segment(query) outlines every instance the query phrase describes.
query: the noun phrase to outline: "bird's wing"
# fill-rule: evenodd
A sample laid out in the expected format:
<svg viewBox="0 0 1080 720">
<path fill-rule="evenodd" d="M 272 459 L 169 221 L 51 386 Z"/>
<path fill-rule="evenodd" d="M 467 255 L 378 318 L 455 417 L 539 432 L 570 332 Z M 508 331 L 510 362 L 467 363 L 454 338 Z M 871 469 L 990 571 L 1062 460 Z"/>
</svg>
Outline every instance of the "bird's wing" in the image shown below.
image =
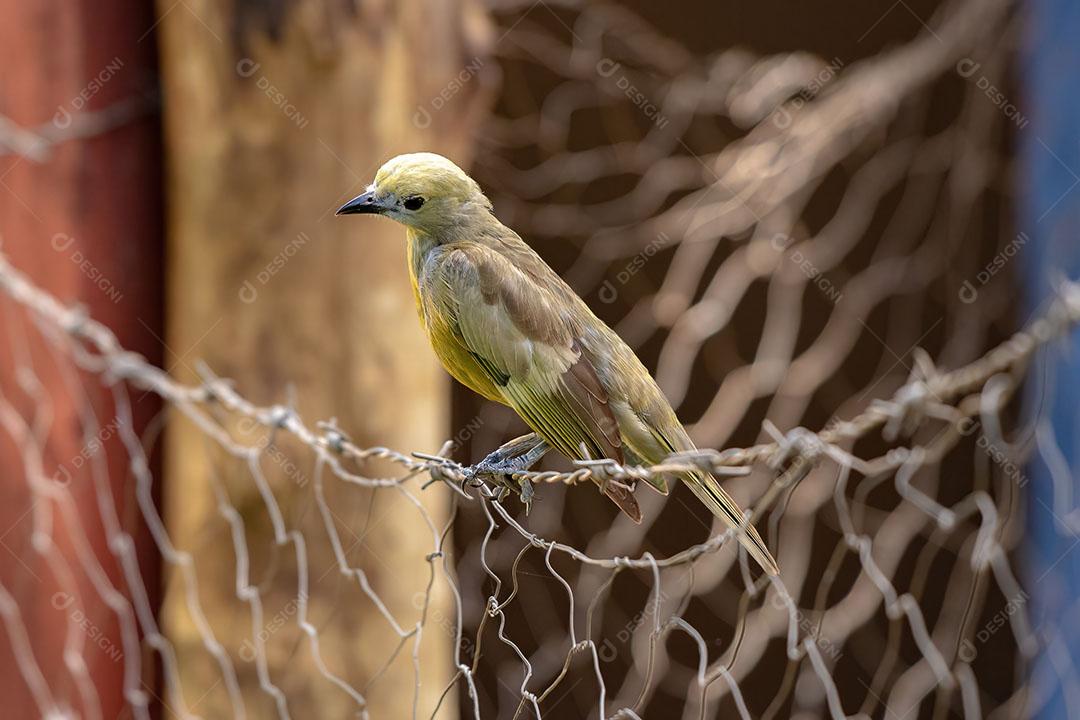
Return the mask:
<svg viewBox="0 0 1080 720">
<path fill-rule="evenodd" d="M 464 243 L 446 251 L 426 283 L 441 306 L 439 310 L 452 316 L 461 342 L 500 391 L 507 402 L 544 440 L 571 459 L 609 458 L 623 463 L 623 452 L 618 425 L 594 366 L 582 351 L 575 334 L 571 308 L 559 303 L 557 297 L 497 251 L 481 245 Z M 629 517 L 640 522 L 641 513 L 633 494 L 622 487 L 611 483 L 604 490 Z"/>
</svg>

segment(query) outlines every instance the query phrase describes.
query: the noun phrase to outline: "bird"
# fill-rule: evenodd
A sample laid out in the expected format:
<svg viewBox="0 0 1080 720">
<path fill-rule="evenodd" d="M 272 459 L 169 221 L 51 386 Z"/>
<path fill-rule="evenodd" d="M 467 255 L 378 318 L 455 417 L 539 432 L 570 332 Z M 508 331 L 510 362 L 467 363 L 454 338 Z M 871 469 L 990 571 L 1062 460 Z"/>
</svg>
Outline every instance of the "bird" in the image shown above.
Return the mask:
<svg viewBox="0 0 1080 720">
<path fill-rule="evenodd" d="M 656 465 L 672 454 L 696 448 L 658 385 L 633 351 L 517 233 L 499 221 L 481 186 L 452 161 L 434 152 L 400 154 L 383 164 L 366 190 L 339 208 L 336 215 L 368 214 L 383 216 L 406 226 L 408 268 L 417 311 L 433 350 L 449 374 L 479 395 L 512 408 L 533 431 L 493 452 L 485 461 L 489 467 L 511 469 L 527 467 L 552 447 L 574 461 L 606 459 L 629 465 Z M 713 514 L 734 530 L 741 544 L 768 575 L 778 575 L 778 565 L 757 531 L 712 474 L 697 469 L 674 473 Z M 614 481 L 598 482 L 603 492 L 636 523 L 643 519 L 632 488 Z M 648 483 L 665 495 L 669 487 L 664 477 L 651 477 Z"/>
</svg>

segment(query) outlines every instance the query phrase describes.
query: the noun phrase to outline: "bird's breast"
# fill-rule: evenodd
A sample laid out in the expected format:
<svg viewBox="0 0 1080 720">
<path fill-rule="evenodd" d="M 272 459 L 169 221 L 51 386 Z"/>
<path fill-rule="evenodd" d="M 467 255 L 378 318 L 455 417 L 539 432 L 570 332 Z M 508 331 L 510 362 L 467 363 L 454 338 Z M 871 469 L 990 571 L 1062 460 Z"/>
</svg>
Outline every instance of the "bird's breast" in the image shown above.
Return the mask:
<svg viewBox="0 0 1080 720">
<path fill-rule="evenodd" d="M 422 297 L 421 304 L 424 308 L 421 312 L 421 318 L 434 352 L 448 372 L 457 380 L 467 387 L 488 399 L 505 404 L 505 399 L 499 389 L 492 381 L 474 356 L 464 344 L 452 318 L 434 303 L 425 303 Z"/>
<path fill-rule="evenodd" d="M 433 284 L 426 282 L 429 266 L 438 259 L 428 252 L 422 257 L 415 256 L 410 252 L 410 265 L 412 285 L 419 319 L 427 335 L 434 352 L 448 373 L 465 386 L 488 399 L 505 404 L 505 399 L 499 389 L 488 376 L 464 343 L 459 332 L 451 309 L 455 306 L 454 298 L 444 296 L 450 291 L 445 285 L 438 283 Z"/>
</svg>

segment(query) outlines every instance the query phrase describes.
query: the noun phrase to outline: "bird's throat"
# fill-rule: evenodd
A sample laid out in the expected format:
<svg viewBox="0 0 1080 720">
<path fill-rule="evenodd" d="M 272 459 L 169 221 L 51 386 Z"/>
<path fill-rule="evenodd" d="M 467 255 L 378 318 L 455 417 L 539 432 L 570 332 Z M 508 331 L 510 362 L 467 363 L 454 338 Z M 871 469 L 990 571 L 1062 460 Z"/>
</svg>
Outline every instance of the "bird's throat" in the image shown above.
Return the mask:
<svg viewBox="0 0 1080 720">
<path fill-rule="evenodd" d="M 429 234 L 410 227 L 406 229 L 407 237 L 407 259 L 411 283 L 417 310 L 422 323 L 426 326 L 420 289 L 420 285 L 424 267 L 432 250 L 439 245 L 438 241 Z"/>
<path fill-rule="evenodd" d="M 427 262 L 429 253 L 440 244 L 435 237 L 425 232 L 410 227 L 406 229 L 407 237 L 407 257 L 412 280 L 415 286 L 422 275 L 423 266 Z"/>
</svg>

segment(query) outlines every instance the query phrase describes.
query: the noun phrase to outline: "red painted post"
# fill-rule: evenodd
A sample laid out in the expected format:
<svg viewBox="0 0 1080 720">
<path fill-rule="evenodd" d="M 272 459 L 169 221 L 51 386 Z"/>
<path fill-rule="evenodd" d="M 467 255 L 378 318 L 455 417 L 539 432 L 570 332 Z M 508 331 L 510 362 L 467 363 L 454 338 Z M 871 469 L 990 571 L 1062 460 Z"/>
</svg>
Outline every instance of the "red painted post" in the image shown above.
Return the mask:
<svg viewBox="0 0 1080 720">
<path fill-rule="evenodd" d="M 157 81 L 153 4 L 92 0 L 0 0 L 0 111 L 9 122 L 34 134 L 0 131 L 0 247 L 16 267 L 65 302 L 79 303 L 116 332 L 123 344 L 160 363 L 162 329 L 162 199 L 159 113 L 154 99 Z M 95 685 L 103 719 L 124 714 L 123 670 L 130 658 L 116 656 L 121 644 L 116 616 L 97 595 L 74 550 L 83 530 L 112 584 L 127 594 L 118 563 L 107 543 L 88 462 L 75 461 L 87 447 L 79 412 L 89 403 L 103 429 L 115 420 L 110 391 L 83 377 L 84 397 L 70 392 L 61 369 L 31 323 L 5 306 L 0 313 L 0 394 L 28 420 L 41 405 L 17 383 L 18 369 L 26 356 L 51 403 L 52 424 L 42 450 L 46 476 L 65 468 L 82 531 L 71 526 L 49 500 L 33 502 L 19 441 L 0 426 L 0 582 L 17 603 L 37 664 L 57 706 L 70 706 L 79 717 L 94 717 L 93 709 L 85 708 L 61 653 L 72 614 L 87 633 L 82 654 Z M 16 718 L 39 717 L 41 708 L 24 681 L 7 632 L 0 625 L 0 716 Z M 101 432 L 108 467 L 108 479 L 121 519 L 137 518 L 127 458 L 116 432 Z M 62 596 L 56 570 L 32 545 L 32 534 L 43 503 L 53 512 L 49 535 L 75 578 L 79 600 Z M 140 522 L 126 528 L 134 533 L 142 571 L 154 608 L 158 598 L 158 555 Z M 154 396 L 146 396 L 133 408 L 136 434 L 161 407 Z M 153 666 L 141 676 L 148 689 L 158 694 Z"/>
</svg>

